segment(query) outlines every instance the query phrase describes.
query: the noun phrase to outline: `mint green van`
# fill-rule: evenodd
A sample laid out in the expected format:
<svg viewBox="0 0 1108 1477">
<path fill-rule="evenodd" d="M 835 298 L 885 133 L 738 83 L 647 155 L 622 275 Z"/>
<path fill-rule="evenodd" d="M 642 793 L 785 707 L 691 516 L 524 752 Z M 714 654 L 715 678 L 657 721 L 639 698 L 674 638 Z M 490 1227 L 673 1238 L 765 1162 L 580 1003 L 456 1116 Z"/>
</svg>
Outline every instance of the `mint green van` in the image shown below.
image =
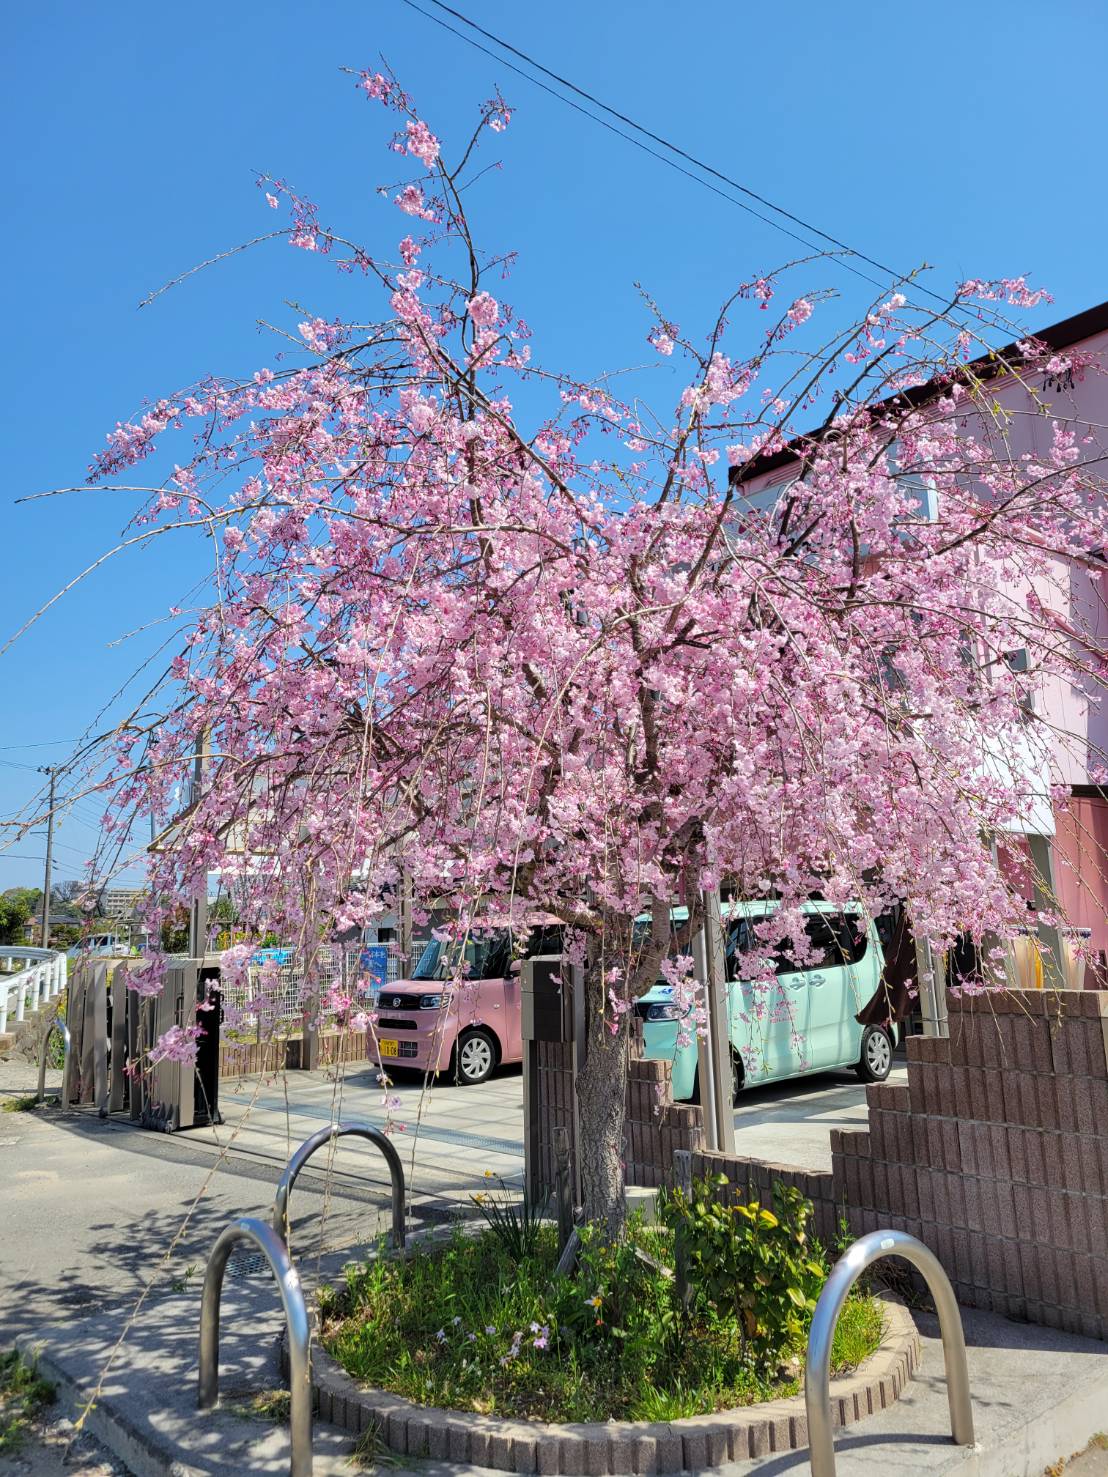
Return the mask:
<svg viewBox="0 0 1108 1477">
<path fill-rule="evenodd" d="M 788 946 L 779 946 L 775 975 L 758 982 L 739 979 L 741 955 L 768 950 L 754 935 L 754 925 L 774 912 L 775 903 L 741 902 L 723 904 L 730 1035 L 735 1097 L 742 1087 L 835 1069 L 852 1067 L 864 1082 L 882 1082 L 891 1070 L 894 1041 L 884 1026 L 864 1027 L 853 1018 L 877 991 L 883 965 L 883 952 L 876 928 L 858 904 L 839 909 L 825 902 L 805 904 L 806 928 L 812 951 L 802 967 L 788 958 Z M 687 1101 L 697 1094 L 697 1046 L 691 1022 L 682 1031 L 681 1010 L 672 1000 L 672 986 L 660 983 L 638 1000 L 636 1010 L 642 1022 L 644 1057 L 671 1061 L 674 1098 Z M 688 916 L 684 909 L 673 910 L 675 923 Z"/>
</svg>

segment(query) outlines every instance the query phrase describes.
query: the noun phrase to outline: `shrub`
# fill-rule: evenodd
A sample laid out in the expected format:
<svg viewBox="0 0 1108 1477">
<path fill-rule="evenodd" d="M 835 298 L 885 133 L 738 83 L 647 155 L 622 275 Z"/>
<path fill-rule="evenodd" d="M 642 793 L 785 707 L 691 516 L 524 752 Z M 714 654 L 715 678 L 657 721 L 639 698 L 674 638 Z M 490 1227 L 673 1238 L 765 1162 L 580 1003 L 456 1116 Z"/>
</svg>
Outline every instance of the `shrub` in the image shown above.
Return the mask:
<svg viewBox="0 0 1108 1477">
<path fill-rule="evenodd" d="M 0 1453 L 10 1453 L 19 1449 L 31 1424 L 55 1398 L 55 1387 L 40 1376 L 34 1363 L 27 1361 L 16 1349 L 0 1354 Z"/>
<path fill-rule="evenodd" d="M 812 1247 L 807 1231 L 812 1205 L 797 1191 L 779 1183 L 773 1187 L 772 1209 L 755 1200 L 747 1202 L 721 1194 L 730 1185 L 724 1174 L 695 1182 L 689 1195 L 677 1190 L 663 1198 L 662 1218 L 673 1230 L 685 1275 L 695 1295 L 716 1311 L 733 1310 L 746 1353 L 755 1369 L 768 1372 L 780 1361 L 781 1351 L 795 1346 L 805 1333 L 827 1273 L 818 1249 Z"/>
</svg>

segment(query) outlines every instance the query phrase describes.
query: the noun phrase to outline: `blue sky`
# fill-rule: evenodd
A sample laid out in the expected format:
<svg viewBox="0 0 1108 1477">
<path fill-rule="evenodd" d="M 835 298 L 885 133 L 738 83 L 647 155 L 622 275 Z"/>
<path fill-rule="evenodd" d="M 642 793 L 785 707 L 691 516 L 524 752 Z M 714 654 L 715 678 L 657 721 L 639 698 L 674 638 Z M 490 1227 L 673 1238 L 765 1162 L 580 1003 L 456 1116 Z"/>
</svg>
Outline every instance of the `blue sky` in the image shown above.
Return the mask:
<svg viewBox="0 0 1108 1477">
<path fill-rule="evenodd" d="M 286 177 L 319 203 L 323 219 L 384 250 L 397 239 L 397 214 L 373 195 L 399 172 L 383 149 L 387 121 L 338 70 L 388 59 L 438 134 L 455 139 L 498 84 L 518 112 L 495 152 L 504 163 L 471 193 L 475 228 L 487 246 L 520 252 L 508 296 L 533 326 L 536 358 L 583 375 L 649 360 L 638 279 L 685 328 L 706 320 L 739 279 L 795 255 L 796 243 L 615 137 L 394 0 L 309 6 L 278 0 L 157 7 L 120 0 L 101 6 L 40 0 L 9 17 L 4 129 L 7 145 L 3 389 L 7 421 L 1 507 L 4 640 L 48 597 L 115 542 L 131 507 L 121 494 L 93 491 L 16 506 L 21 495 L 78 482 L 114 421 L 207 372 L 235 373 L 271 362 L 273 347 L 256 322 L 296 323 L 286 298 L 323 313 L 358 315 L 362 287 L 278 243 L 234 259 L 137 311 L 139 299 L 170 276 L 274 224 L 252 179 L 258 170 Z M 796 0 L 790 6 L 567 0 L 556 7 L 469 0 L 460 9 L 628 114 L 861 251 L 901 269 L 929 261 L 935 282 L 1029 272 L 1057 298 L 1030 318 L 1039 327 L 1106 298 L 1103 79 L 1108 10 L 1075 0 L 903 6 Z M 0 660 L 9 717 L 0 734 L 0 818 L 16 812 L 41 782 L 34 767 L 60 759 L 138 665 L 153 657 L 166 625 L 112 645 L 180 602 L 202 571 L 198 545 L 165 541 L 110 562 L 61 601 Z M 84 800 L 58 829 L 57 874 L 75 877 L 95 838 L 96 805 Z M 31 836 L 0 858 L 0 889 L 39 878 L 42 838 Z M 856 279 L 824 263 L 811 284 L 839 287 L 844 317 L 857 302 Z"/>
</svg>

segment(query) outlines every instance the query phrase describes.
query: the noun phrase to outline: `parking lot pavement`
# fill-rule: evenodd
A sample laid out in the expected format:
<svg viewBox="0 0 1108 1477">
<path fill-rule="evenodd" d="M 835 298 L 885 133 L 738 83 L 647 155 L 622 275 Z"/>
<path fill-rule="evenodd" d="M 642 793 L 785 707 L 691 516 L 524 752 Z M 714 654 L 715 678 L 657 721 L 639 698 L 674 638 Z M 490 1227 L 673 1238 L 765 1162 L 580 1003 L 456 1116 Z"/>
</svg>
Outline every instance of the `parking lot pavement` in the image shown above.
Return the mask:
<svg viewBox="0 0 1108 1477">
<path fill-rule="evenodd" d="M 488 1170 L 513 1188 L 523 1184 L 522 1077 L 519 1068 L 506 1068 L 480 1087 L 461 1087 L 441 1081 L 426 1088 L 418 1076 L 399 1076 L 389 1095 L 400 1100 L 390 1116 L 414 1200 L 438 1200 L 465 1204 Z M 232 1153 L 266 1160 L 280 1168 L 300 1141 L 333 1118 L 364 1121 L 383 1127 L 389 1117 L 373 1066 L 347 1066 L 340 1082 L 323 1073 L 288 1075 L 285 1081 L 224 1083 L 221 1092 L 224 1128 L 191 1132 L 190 1140 L 224 1144 L 233 1137 Z M 745 1090 L 735 1111 L 736 1147 L 740 1152 L 792 1167 L 821 1171 L 831 1167 L 830 1129 L 866 1126 L 866 1090 L 853 1073 L 837 1072 Z M 339 1147 L 334 1166 L 340 1177 L 364 1175 L 371 1181 L 387 1182 L 384 1169 L 365 1146 L 356 1143 Z M 897 1067 L 889 1080 L 906 1081 L 905 1069 Z"/>
<path fill-rule="evenodd" d="M 288 1074 L 285 1078 L 264 1082 L 256 1078 L 221 1083 L 220 1108 L 225 1121 L 221 1128 L 190 1131 L 189 1141 L 213 1145 L 232 1143 L 231 1152 L 282 1167 L 299 1143 L 325 1124 L 338 1119 L 391 1127 L 405 1170 L 411 1199 L 467 1203 L 488 1172 L 518 1189 L 523 1179 L 523 1130 L 522 1079 L 520 1069 L 505 1068 L 479 1087 L 461 1087 L 443 1082 L 425 1085 L 422 1076 L 398 1074 L 387 1096 L 400 1102 L 389 1110 L 374 1065 L 347 1065 L 340 1079 L 325 1072 Z M 366 1144 L 349 1141 L 336 1149 L 334 1166 L 340 1182 L 356 1175 L 385 1186 L 389 1180 L 383 1162 Z M 322 1170 L 327 1154 L 321 1149 L 312 1164 Z"/>
<path fill-rule="evenodd" d="M 735 1111 L 736 1149 L 741 1154 L 800 1169 L 820 1171 L 831 1169 L 830 1131 L 835 1128 L 865 1128 L 867 1124 L 866 1092 L 854 1072 L 833 1072 L 747 1089 L 742 1093 Z M 888 1081 L 906 1083 L 908 1071 L 902 1066 L 894 1067 Z"/>
</svg>

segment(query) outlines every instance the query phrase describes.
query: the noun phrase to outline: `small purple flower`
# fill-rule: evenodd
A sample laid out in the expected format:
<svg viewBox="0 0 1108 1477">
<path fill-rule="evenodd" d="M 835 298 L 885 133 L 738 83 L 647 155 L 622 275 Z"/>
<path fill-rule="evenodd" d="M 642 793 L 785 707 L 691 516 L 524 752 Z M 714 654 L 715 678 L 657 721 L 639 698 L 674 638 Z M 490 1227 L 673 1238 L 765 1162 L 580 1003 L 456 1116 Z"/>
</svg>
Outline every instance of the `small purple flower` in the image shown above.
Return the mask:
<svg viewBox="0 0 1108 1477">
<path fill-rule="evenodd" d="M 440 1328 L 437 1332 L 435 1336 L 437 1340 L 440 1344 L 446 1342 L 447 1334 L 446 1336 L 445 1330 Z"/>
<path fill-rule="evenodd" d="M 484 1331 L 486 1335 L 493 1336 L 496 1332 L 495 1326 L 491 1325 L 486 1326 Z"/>
<path fill-rule="evenodd" d="M 452 1320 L 452 1324 L 456 1327 L 460 1325 L 462 1321 L 461 1316 L 455 1316 Z"/>
<path fill-rule="evenodd" d="M 548 1338 L 544 1335 L 539 1335 L 533 1339 L 533 1346 L 537 1349 L 544 1350 L 548 1345 Z"/>
</svg>

